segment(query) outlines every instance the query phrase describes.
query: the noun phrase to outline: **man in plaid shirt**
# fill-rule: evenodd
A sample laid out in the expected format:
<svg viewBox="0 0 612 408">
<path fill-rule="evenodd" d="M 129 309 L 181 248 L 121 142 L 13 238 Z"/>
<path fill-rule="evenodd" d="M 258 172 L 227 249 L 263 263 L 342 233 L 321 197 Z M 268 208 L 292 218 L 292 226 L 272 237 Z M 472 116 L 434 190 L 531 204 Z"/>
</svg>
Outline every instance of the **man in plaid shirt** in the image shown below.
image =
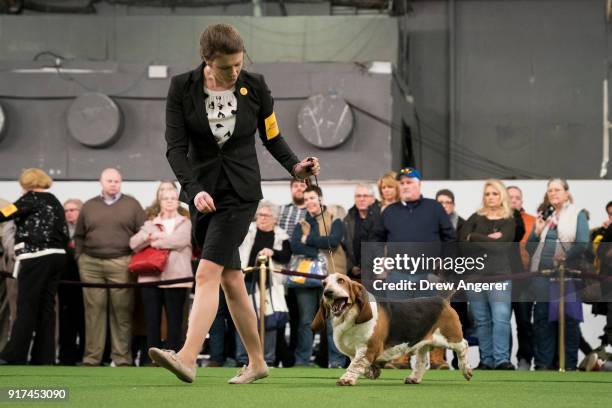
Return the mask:
<svg viewBox="0 0 612 408">
<path fill-rule="evenodd" d="M 292 236 L 295 226 L 300 220 L 304 219 L 306 213 L 304 201 L 304 191 L 306 187 L 306 184 L 304 180 L 296 179 L 292 179 L 290 185 L 292 198 L 292 202 L 281 207 L 280 213 L 278 221 L 278 226 L 286 231 L 290 238 Z"/>
<path fill-rule="evenodd" d="M 284 367 L 292 367 L 295 363 L 295 356 L 294 354 L 297 343 L 297 334 L 299 315 L 297 309 L 297 299 L 293 288 L 287 289 L 286 300 L 289 309 L 290 317 L 290 341 L 287 345 L 284 331 L 277 330 L 277 347 L 276 351 L 277 359 L 282 361 Z M 292 198 L 292 202 L 281 207 L 278 220 L 278 226 L 286 231 L 290 238 L 291 237 L 297 223 L 305 217 L 306 211 L 304 201 L 304 192 L 306 185 L 305 180 L 293 179 L 290 184 Z"/>
</svg>

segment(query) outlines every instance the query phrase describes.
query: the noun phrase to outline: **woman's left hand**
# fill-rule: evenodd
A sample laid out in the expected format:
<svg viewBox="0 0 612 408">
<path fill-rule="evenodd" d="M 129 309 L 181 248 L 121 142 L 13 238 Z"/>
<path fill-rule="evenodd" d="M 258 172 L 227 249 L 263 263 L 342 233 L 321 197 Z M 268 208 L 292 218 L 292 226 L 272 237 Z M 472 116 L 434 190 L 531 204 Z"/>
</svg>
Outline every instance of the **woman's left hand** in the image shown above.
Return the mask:
<svg viewBox="0 0 612 408">
<path fill-rule="evenodd" d="M 494 239 L 498 239 L 502 237 L 503 235 L 502 233 L 498 231 L 499 232 L 495 232 L 488 235 L 489 238 Z"/>
</svg>

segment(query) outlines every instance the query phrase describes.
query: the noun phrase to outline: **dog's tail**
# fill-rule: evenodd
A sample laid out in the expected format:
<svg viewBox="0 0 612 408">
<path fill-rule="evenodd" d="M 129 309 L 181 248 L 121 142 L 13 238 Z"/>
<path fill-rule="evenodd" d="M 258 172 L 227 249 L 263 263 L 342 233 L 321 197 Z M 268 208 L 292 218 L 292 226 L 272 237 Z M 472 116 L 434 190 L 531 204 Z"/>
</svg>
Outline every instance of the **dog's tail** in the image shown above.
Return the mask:
<svg viewBox="0 0 612 408">
<path fill-rule="evenodd" d="M 452 297 L 458 292 L 458 289 L 454 288 L 455 289 L 445 291 L 441 291 L 439 292 L 439 296 L 446 300 L 448 302 L 450 302 Z"/>
</svg>

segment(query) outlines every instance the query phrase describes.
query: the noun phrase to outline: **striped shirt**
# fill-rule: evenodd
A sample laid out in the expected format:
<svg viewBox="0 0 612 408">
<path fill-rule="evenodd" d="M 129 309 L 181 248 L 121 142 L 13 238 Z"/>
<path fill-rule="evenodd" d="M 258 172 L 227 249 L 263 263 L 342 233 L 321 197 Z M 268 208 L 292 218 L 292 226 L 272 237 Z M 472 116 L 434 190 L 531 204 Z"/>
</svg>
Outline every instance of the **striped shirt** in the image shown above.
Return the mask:
<svg viewBox="0 0 612 408">
<path fill-rule="evenodd" d="M 292 203 L 290 203 L 281 207 L 278 222 L 278 226 L 286 231 L 290 238 L 292 237 L 294 229 L 296 225 L 300 220 L 304 219 L 306 213 L 306 209 L 304 207 L 303 209 L 299 208 Z"/>
</svg>

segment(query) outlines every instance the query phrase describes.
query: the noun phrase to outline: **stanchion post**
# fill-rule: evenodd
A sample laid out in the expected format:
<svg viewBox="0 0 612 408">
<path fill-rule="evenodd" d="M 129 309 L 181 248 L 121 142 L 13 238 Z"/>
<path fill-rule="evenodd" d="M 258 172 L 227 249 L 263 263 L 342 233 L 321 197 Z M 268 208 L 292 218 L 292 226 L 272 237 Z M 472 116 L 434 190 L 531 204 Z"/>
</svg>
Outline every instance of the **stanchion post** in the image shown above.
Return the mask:
<svg viewBox="0 0 612 408">
<path fill-rule="evenodd" d="M 558 270 L 559 270 L 559 327 L 558 334 L 559 332 L 558 343 L 559 365 L 559 372 L 565 372 L 565 287 L 565 262 L 560 262 Z"/>
<path fill-rule="evenodd" d="M 259 264 L 259 293 L 260 297 L 259 308 L 259 334 L 262 350 L 262 352 L 265 348 L 264 340 L 265 336 L 265 317 L 266 295 L 266 287 L 267 269 L 266 265 L 268 258 L 265 256 L 258 256 L 257 261 Z"/>
</svg>

